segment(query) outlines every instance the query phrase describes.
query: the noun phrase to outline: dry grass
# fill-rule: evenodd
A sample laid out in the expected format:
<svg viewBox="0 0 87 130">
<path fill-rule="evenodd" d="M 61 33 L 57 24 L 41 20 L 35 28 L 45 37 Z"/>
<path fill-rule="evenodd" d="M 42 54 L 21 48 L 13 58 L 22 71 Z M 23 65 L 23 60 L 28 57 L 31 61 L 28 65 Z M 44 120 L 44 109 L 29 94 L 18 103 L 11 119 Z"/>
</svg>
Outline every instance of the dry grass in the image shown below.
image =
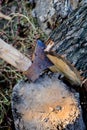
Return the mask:
<svg viewBox="0 0 87 130">
<path fill-rule="evenodd" d="M 34 48 L 36 35 L 41 35 L 39 36 L 43 39 L 45 39 L 45 35 L 43 33 L 38 27 L 37 22 L 36 20 L 32 18 L 31 13 L 31 5 L 29 5 L 28 0 L 24 1 L 26 0 L 0 0 L 3 2 L 0 2 L 0 11 L 4 13 L 6 15 L 12 18 L 10 19 L 5 19 L 0 18 L 0 38 L 1 38 L 16 48 L 28 57 L 31 58 L 32 52 Z M 13 86 L 21 79 L 26 79 L 26 77 L 19 72 L 13 67 L 1 59 L 0 60 L 0 114 L 0 129 L 7 130 L 12 130 L 14 129 L 13 124 L 13 122 L 11 110 L 11 95 Z"/>
</svg>

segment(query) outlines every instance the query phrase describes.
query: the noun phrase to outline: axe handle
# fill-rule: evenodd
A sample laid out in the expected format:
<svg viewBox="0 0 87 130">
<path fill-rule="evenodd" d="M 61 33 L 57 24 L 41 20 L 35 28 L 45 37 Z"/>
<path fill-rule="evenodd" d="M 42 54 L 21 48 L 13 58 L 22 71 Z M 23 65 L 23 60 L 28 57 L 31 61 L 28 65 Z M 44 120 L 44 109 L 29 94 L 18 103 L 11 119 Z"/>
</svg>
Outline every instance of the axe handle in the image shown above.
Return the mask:
<svg viewBox="0 0 87 130">
<path fill-rule="evenodd" d="M 3 18 L 7 20 L 11 20 L 11 17 L 8 16 L 3 14 L 3 13 L 0 12 L 0 18 Z"/>
<path fill-rule="evenodd" d="M 6 62 L 10 64 L 16 68 L 20 71 L 23 72 L 27 70 L 31 65 L 32 63 L 30 59 L 25 56 L 16 49 L 10 45 L 8 44 L 0 38 L 0 58 L 1 58 L 6 61 Z"/>
</svg>

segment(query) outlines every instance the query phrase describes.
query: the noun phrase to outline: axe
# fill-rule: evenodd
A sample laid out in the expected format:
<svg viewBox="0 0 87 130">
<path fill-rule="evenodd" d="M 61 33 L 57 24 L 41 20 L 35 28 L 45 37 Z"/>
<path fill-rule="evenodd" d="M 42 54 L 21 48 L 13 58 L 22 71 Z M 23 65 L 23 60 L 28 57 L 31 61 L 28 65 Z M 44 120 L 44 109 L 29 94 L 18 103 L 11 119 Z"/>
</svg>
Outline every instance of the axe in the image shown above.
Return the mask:
<svg viewBox="0 0 87 130">
<path fill-rule="evenodd" d="M 24 73 L 28 78 L 30 80 L 34 82 L 35 80 L 39 78 L 39 77 L 44 71 L 45 70 L 48 68 L 52 71 L 54 72 L 58 72 L 62 73 L 71 85 L 74 85 L 81 86 L 81 78 L 79 73 L 74 66 L 69 63 L 65 58 L 60 55 L 59 55 L 54 52 L 50 51 L 52 47 L 54 44 L 55 43 L 51 40 L 48 40 L 47 45 L 42 42 L 42 41 L 38 39 L 36 42 L 36 45 L 34 53 L 34 58 L 32 63 L 31 60 L 25 56 L 16 49 L 2 40 L 1 38 L 0 40 L 0 58 L 1 58 L 16 68 L 20 71 Z"/>
</svg>

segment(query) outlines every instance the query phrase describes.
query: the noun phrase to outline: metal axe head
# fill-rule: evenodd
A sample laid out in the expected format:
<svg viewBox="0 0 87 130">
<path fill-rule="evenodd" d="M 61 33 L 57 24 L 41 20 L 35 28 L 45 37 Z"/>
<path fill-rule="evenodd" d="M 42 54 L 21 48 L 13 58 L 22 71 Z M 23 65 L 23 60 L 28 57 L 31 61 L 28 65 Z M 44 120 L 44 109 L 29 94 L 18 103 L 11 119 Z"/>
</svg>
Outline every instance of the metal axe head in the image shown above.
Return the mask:
<svg viewBox="0 0 87 130">
<path fill-rule="evenodd" d="M 31 68 L 30 66 L 26 73 L 27 76 L 29 80 L 34 81 L 37 79 L 38 79 L 38 78 L 43 72 L 45 70 L 51 66 L 53 65 L 51 61 L 47 58 L 45 53 L 44 50 L 46 47 L 46 46 L 41 40 L 37 40 L 37 42 L 34 53 L 34 57 L 33 62 L 31 66 Z"/>
</svg>

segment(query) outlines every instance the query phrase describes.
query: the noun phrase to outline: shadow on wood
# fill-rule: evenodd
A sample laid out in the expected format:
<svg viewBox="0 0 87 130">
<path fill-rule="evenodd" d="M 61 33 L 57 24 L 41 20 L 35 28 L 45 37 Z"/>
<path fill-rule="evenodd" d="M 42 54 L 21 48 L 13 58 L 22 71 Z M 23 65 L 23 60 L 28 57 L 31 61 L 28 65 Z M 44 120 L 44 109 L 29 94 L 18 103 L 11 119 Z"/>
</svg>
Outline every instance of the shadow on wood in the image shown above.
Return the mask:
<svg viewBox="0 0 87 130">
<path fill-rule="evenodd" d="M 30 83 L 22 81 L 21 81 L 14 87 L 12 97 L 12 108 L 15 126 L 16 130 L 64 130 L 85 130 L 84 121 L 83 123 L 81 107 L 79 103 L 79 94 L 77 93 L 73 90 L 69 90 L 69 88 L 59 80 L 57 75 L 54 75 L 50 77 L 45 75 L 46 76 L 41 77 L 34 83 Z"/>
</svg>

